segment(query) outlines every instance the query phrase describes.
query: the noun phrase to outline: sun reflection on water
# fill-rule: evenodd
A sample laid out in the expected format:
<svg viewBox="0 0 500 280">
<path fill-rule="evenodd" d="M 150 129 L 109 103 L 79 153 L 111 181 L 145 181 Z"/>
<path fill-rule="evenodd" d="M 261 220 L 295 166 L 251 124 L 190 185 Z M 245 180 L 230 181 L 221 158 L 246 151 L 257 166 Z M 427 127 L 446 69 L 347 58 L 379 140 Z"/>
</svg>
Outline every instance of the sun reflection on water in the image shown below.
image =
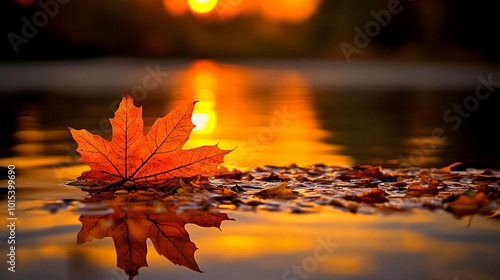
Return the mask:
<svg viewBox="0 0 500 280">
<path fill-rule="evenodd" d="M 194 98 L 195 101 L 199 101 L 193 113 L 192 120 L 196 126 L 194 130 L 196 133 L 205 134 L 209 134 L 216 128 L 217 116 L 215 109 L 216 99 L 215 93 L 217 90 L 217 78 L 214 73 L 214 64 L 207 61 L 203 61 L 196 65 L 195 70 L 192 75 L 188 80 L 188 90 L 193 92 Z"/>
<path fill-rule="evenodd" d="M 262 74 L 259 70 L 248 67 L 230 65 L 218 63 L 208 60 L 199 60 L 190 65 L 180 79 L 181 89 L 174 91 L 173 101 L 167 106 L 172 107 L 191 101 L 197 101 L 192 119 L 196 127 L 193 131 L 193 135 L 183 148 L 186 149 L 203 145 L 212 145 L 220 142 L 222 149 L 236 149 L 226 157 L 226 165 L 243 168 L 264 164 L 277 165 L 284 165 L 292 163 L 304 164 L 325 163 L 340 165 L 349 165 L 354 162 L 350 157 L 340 154 L 342 147 L 328 144 L 321 141 L 330 134 L 322 129 L 314 108 L 312 93 L 308 87 L 307 80 L 298 72 L 291 70 L 268 74 L 273 76 L 262 94 L 256 95 L 252 86 L 255 80 L 262 80 Z"/>
</svg>

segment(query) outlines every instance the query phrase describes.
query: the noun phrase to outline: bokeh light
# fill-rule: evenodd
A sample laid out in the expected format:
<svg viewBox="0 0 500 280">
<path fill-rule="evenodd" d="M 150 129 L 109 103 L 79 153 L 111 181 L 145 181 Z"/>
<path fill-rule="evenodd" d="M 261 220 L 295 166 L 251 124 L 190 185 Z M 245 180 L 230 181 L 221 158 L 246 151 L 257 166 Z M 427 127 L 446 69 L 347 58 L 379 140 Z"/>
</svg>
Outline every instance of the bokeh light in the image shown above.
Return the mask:
<svg viewBox="0 0 500 280">
<path fill-rule="evenodd" d="M 174 16 L 181 16 L 185 14 L 188 10 L 189 6 L 186 0 L 163 0 L 163 3 L 165 8 L 168 12 Z"/>
<path fill-rule="evenodd" d="M 316 11 L 320 3 L 320 0 L 276 0 L 272 1 L 260 1 L 260 11 L 263 17 L 268 20 L 292 23 L 299 23 L 304 21 L 310 18 Z"/>
<path fill-rule="evenodd" d="M 192 11 L 196 13 L 203 14 L 211 12 L 216 6 L 217 4 L 217 0 L 189 0 L 189 6 Z"/>
</svg>

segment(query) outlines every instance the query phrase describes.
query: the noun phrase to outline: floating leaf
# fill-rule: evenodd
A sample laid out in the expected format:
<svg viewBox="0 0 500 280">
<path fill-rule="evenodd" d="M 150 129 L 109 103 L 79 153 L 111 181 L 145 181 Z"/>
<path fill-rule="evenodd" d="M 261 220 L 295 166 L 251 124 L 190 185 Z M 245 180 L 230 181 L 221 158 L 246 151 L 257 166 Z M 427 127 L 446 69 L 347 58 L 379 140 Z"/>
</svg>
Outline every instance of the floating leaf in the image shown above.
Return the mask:
<svg viewBox="0 0 500 280">
<path fill-rule="evenodd" d="M 175 109 L 162 118 L 156 120 L 146 136 L 143 135 L 143 129 L 142 108 L 135 107 L 130 96 L 126 94 L 114 116 L 110 121 L 113 131 L 112 140 L 108 141 L 97 135 L 92 134 L 86 130 L 69 129 L 79 146 L 77 150 L 82 156 L 81 160 L 91 167 L 90 171 L 83 172 L 80 178 L 86 180 L 96 180 L 103 183 L 119 185 L 129 181 L 141 186 L 150 186 L 164 183 L 173 178 L 185 178 L 200 175 L 211 175 L 218 172 L 217 166 L 223 162 L 223 157 L 231 151 L 221 150 L 216 145 L 210 146 L 205 146 L 183 151 L 182 146 L 186 143 L 194 126 L 191 119 L 195 103 Z"/>
<path fill-rule="evenodd" d="M 462 164 L 462 162 L 456 162 L 452 164 L 451 164 L 448 166 L 440 168 L 435 171 L 435 173 L 450 173 L 452 168 L 454 167 Z"/>
<path fill-rule="evenodd" d="M 250 192 L 247 194 L 251 194 L 264 198 L 276 198 L 289 199 L 293 199 L 297 197 L 297 193 L 295 192 L 291 189 L 287 188 L 288 183 L 284 182 L 275 187 L 267 188 L 262 190 Z"/>
<path fill-rule="evenodd" d="M 377 203 L 382 203 L 390 201 L 385 197 L 385 192 L 381 189 L 376 188 L 369 191 L 371 192 L 366 192 L 362 194 L 359 196 L 351 196 L 345 197 L 345 199 L 353 201 L 366 203 L 370 204 Z"/>
</svg>

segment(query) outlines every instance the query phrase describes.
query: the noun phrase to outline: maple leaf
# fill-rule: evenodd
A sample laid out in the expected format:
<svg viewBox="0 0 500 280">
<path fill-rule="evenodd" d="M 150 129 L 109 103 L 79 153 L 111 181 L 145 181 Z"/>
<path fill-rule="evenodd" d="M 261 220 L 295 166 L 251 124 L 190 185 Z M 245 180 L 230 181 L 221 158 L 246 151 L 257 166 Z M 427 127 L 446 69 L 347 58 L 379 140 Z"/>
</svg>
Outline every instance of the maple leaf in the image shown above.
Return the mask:
<svg viewBox="0 0 500 280">
<path fill-rule="evenodd" d="M 186 223 L 195 224 L 202 227 L 213 227 L 220 228 L 222 222 L 231 219 L 224 213 L 191 209 L 187 209 L 179 213 L 174 209 L 169 209 L 164 213 L 158 214 L 152 209 L 145 209 L 149 211 L 125 211 L 120 207 L 115 207 L 114 213 L 103 215 L 82 215 L 79 219 L 82 223 L 82 227 L 77 236 L 77 244 L 82 244 L 107 237 L 112 237 L 117 255 L 117 266 L 123 270 L 132 279 L 141 267 L 147 267 L 147 237 L 151 240 L 157 253 L 169 259 L 173 264 L 183 266 L 195 271 L 201 272 L 194 256 L 197 247 L 190 239 L 189 235 L 185 228 Z"/>
<path fill-rule="evenodd" d="M 376 166 L 374 167 L 370 167 L 366 169 L 360 171 L 358 170 L 350 170 L 346 173 L 338 176 L 336 177 L 341 180 L 348 181 L 352 179 L 379 179 L 385 177 L 385 176 L 382 171 L 382 167 L 380 166 Z"/>
<path fill-rule="evenodd" d="M 80 178 L 86 180 L 96 180 L 104 183 L 120 185 L 128 181 L 144 186 L 164 183 L 173 178 L 185 178 L 200 175 L 211 175 L 217 172 L 217 166 L 223 162 L 224 156 L 233 150 L 220 150 L 217 145 L 200 147 L 183 151 L 182 147 L 189 138 L 191 132 L 195 126 L 191 120 L 195 102 L 183 107 L 176 108 L 162 118 L 156 120 L 145 137 L 143 133 L 142 107 L 134 107 L 132 97 L 125 94 L 114 117 L 110 120 L 113 132 L 112 141 L 107 141 L 100 136 L 92 134 L 86 130 L 76 130 L 69 127 L 70 132 L 78 145 L 77 151 L 82 155 L 81 160 L 90 166 L 91 170 L 83 172 Z"/>
<path fill-rule="evenodd" d="M 454 167 L 462 164 L 462 162 L 456 162 L 454 163 L 449 165 L 445 167 L 440 168 L 435 171 L 435 173 L 445 173 L 449 174 L 450 173 L 452 168 L 454 168 Z"/>
<path fill-rule="evenodd" d="M 381 203 L 390 201 L 386 198 L 386 193 L 381 189 L 375 188 L 370 191 L 371 192 L 366 192 L 362 194 L 359 196 L 350 196 L 344 197 L 344 199 L 359 202 L 363 202 L 368 204 Z"/>
<path fill-rule="evenodd" d="M 297 193 L 291 189 L 287 188 L 288 184 L 288 183 L 284 182 L 276 186 L 264 189 L 257 191 L 252 191 L 247 193 L 249 194 L 256 195 L 263 198 L 272 198 L 289 199 L 293 199 L 298 197 Z"/>
</svg>

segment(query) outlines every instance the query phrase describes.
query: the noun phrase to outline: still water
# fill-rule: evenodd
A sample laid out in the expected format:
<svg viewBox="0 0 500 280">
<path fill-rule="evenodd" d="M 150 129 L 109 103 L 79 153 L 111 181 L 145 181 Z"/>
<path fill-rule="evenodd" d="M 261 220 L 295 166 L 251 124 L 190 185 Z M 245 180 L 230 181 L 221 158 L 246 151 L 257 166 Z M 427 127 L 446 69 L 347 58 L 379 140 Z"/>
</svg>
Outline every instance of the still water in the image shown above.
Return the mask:
<svg viewBox="0 0 500 280">
<path fill-rule="evenodd" d="M 156 118 L 163 116 L 175 106 L 197 100 L 193 121 L 198 125 L 186 147 L 220 143 L 222 149 L 238 148 L 226 157 L 226 164 L 243 169 L 263 165 L 313 164 L 318 163 L 340 166 L 363 164 L 398 165 L 404 162 L 419 166 L 443 166 L 458 160 L 479 167 L 498 167 L 500 153 L 497 106 L 499 99 L 495 94 L 466 107 L 472 109 L 458 119 L 453 109 L 471 98 L 480 82 L 477 77 L 500 76 L 488 69 L 464 68 L 447 66 L 374 64 L 350 65 L 317 62 L 229 63 L 209 61 L 184 62 L 106 60 L 98 61 L 40 63 L 31 65 L 1 65 L 2 119 L 0 163 L 6 175 L 8 164 L 16 165 L 17 273 L 7 271 L 6 257 L 7 245 L 4 227 L 0 245 L 3 263 L 0 274 L 3 279 L 127 279 L 126 275 L 117 267 L 115 245 L 110 237 L 76 245 L 77 235 L 82 227 L 80 213 L 66 209 L 55 211 L 49 206 L 65 199 L 81 199 L 87 193 L 59 185 L 75 178 L 88 167 L 81 165 L 67 126 L 110 136 L 108 118 L 112 117 L 122 93 L 129 91 L 143 109 L 146 131 Z M 185 225 L 189 238 L 199 248 L 194 255 L 202 274 L 181 266 L 176 266 L 159 254 L 151 240 L 147 241 L 147 261 L 150 267 L 140 269 L 136 279 L 492 279 L 498 279 L 500 255 L 499 222 L 483 217 L 475 217 L 469 226 L 468 218 L 458 219 L 447 213 L 416 210 L 410 213 L 368 215 L 345 213 L 330 207 L 323 207 L 316 213 L 304 215 L 276 212 L 217 209 L 235 221 L 222 220 L 221 230 L 191 221 Z M 7 221 L 7 180 L 2 180 L 0 220 Z M 432 138 L 434 129 L 441 129 L 445 137 Z"/>
</svg>

